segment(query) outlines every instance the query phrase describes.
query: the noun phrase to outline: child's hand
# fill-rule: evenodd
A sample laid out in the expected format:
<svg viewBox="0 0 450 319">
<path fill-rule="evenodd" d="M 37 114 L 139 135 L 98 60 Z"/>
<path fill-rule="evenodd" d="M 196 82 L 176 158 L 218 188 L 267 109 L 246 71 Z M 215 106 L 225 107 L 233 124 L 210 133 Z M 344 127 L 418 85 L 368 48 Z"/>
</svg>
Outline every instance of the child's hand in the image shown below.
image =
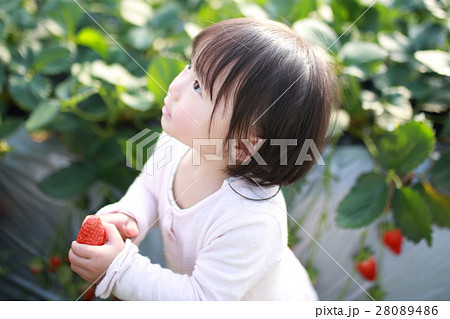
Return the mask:
<svg viewBox="0 0 450 319">
<path fill-rule="evenodd" d="M 125 214 L 121 213 L 108 213 L 110 214 L 100 215 L 99 216 L 103 221 L 115 225 L 123 239 L 136 237 L 139 233 L 138 225 L 135 219 Z"/>
<path fill-rule="evenodd" d="M 123 240 L 117 228 L 113 224 L 102 222 L 106 232 L 106 241 L 105 245 L 99 246 L 92 246 L 78 243 L 73 241 L 68 255 L 71 265 L 71 269 L 84 279 L 91 283 L 96 283 L 100 282 L 109 266 L 114 259 L 123 249 L 125 245 Z"/>
</svg>

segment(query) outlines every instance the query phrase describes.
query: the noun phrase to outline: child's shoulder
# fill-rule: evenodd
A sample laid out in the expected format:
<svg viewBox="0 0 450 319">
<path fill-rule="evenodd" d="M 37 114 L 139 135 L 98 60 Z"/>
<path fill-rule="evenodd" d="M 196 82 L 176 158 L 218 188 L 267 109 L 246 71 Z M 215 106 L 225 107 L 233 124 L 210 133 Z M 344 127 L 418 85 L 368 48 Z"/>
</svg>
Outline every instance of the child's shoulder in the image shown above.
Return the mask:
<svg viewBox="0 0 450 319">
<path fill-rule="evenodd" d="M 287 215 L 285 207 L 285 202 L 281 191 L 277 192 L 277 187 L 261 190 L 262 194 L 249 185 L 237 185 L 241 183 L 232 183 L 231 185 L 239 194 L 233 190 L 227 185 L 229 189 L 221 196 L 215 200 L 214 210 L 208 212 L 210 224 L 209 224 L 209 231 L 213 237 L 218 234 L 222 235 L 227 233 L 232 234 L 238 234 L 247 240 L 252 242 L 254 238 L 257 242 L 262 238 L 275 242 L 281 243 L 283 245 L 287 244 Z M 264 194 L 267 198 L 275 191 L 276 195 L 271 198 L 263 200 L 257 200 L 258 196 Z M 267 196 L 266 192 L 272 192 Z"/>
</svg>

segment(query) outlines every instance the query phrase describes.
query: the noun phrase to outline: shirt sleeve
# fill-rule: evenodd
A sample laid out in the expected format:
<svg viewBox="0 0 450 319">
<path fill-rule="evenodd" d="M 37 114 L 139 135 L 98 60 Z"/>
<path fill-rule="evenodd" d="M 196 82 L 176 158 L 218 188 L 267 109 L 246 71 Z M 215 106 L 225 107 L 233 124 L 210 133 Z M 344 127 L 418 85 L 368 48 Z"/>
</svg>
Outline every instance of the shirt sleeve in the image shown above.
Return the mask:
<svg viewBox="0 0 450 319">
<path fill-rule="evenodd" d="M 96 295 L 103 298 L 107 298 L 111 292 L 119 298 L 125 300 L 241 300 L 281 259 L 283 248 L 278 223 L 274 217 L 267 214 L 263 214 L 254 219 L 237 225 L 235 221 L 231 221 L 216 229 L 214 238 L 207 243 L 200 251 L 191 275 L 175 273 L 156 264 L 152 264 L 149 259 L 139 254 L 136 246 L 131 243 L 127 244 L 122 253 L 118 255 L 109 268 L 104 278 L 97 287 Z"/>
</svg>

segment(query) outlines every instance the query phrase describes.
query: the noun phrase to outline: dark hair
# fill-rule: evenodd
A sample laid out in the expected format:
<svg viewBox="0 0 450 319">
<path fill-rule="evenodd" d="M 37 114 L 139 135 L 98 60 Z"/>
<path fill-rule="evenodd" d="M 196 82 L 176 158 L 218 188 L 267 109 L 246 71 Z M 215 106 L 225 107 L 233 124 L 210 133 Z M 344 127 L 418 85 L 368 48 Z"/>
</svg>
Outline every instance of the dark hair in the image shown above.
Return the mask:
<svg viewBox="0 0 450 319">
<path fill-rule="evenodd" d="M 286 155 L 287 161 L 286 166 L 280 162 L 280 146 L 265 142 L 257 152 L 268 165 L 261 165 L 253 158 L 245 165 L 228 165 L 226 173 L 230 176 L 243 177 L 251 182 L 266 186 L 275 185 L 288 185 L 298 180 L 306 174 L 316 161 L 306 161 L 301 165 L 295 164 L 305 141 L 311 138 L 321 152 L 326 142 L 326 137 L 332 105 L 337 102 L 336 85 L 335 76 L 327 62 L 307 43 L 287 26 L 274 21 L 249 18 L 236 18 L 217 23 L 206 28 L 194 38 L 191 62 L 205 91 L 214 103 L 213 117 L 221 100 L 227 98 L 233 102 L 233 110 L 227 138 L 236 140 L 247 139 L 251 131 L 257 132 L 263 138 L 269 141 L 273 139 L 297 139 L 297 146 L 288 146 Z M 213 92 L 218 76 L 223 76 L 224 80 L 213 99 Z"/>
</svg>

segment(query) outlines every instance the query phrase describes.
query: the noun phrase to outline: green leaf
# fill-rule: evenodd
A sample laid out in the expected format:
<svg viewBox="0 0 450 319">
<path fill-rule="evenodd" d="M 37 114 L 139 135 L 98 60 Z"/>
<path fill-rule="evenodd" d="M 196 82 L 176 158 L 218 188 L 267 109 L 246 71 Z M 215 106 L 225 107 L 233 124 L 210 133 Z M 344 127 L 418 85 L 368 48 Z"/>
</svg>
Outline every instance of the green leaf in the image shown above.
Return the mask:
<svg viewBox="0 0 450 319">
<path fill-rule="evenodd" d="M 429 209 L 432 216 L 432 222 L 437 225 L 450 228 L 450 197 L 440 193 L 436 191 L 430 183 L 425 182 L 423 183 L 414 184 L 413 189 L 419 193 Z"/>
<path fill-rule="evenodd" d="M 164 99 L 167 93 L 166 93 L 171 82 L 181 71 L 185 67 L 185 63 L 181 61 L 170 58 L 164 57 L 156 57 L 151 63 L 148 70 L 148 74 L 152 77 L 148 79 L 148 84 L 147 86 L 150 92 L 152 92 L 155 98 L 155 102 L 160 105 L 162 105 Z"/>
<path fill-rule="evenodd" d="M 392 4 L 395 7 L 399 8 L 408 12 L 412 10 L 417 9 L 421 7 L 423 1 L 421 0 L 394 0 Z"/>
<path fill-rule="evenodd" d="M 348 23 L 348 21 L 354 21 L 359 18 L 363 9 L 358 0 L 342 0 L 338 1 L 330 1 L 330 6 L 332 10 L 333 16 L 333 23 L 340 26 L 344 29 Z"/>
<path fill-rule="evenodd" d="M 450 136 L 450 117 L 447 117 L 443 123 L 442 126 L 443 126 L 441 131 L 439 135 L 440 140 L 441 139 L 445 139 L 445 138 Z"/>
<path fill-rule="evenodd" d="M 326 50 L 329 48 L 333 52 L 337 52 L 340 47 L 339 41 L 335 41 L 338 39 L 338 36 L 332 28 L 323 22 L 315 19 L 306 18 L 298 21 L 294 23 L 292 27 L 297 34 L 298 34 L 311 44 L 320 46 L 322 49 Z"/>
<path fill-rule="evenodd" d="M 3 39 L 5 28 L 5 24 L 1 18 L 0 20 L 0 39 Z"/>
<path fill-rule="evenodd" d="M 48 195 L 56 198 L 63 199 L 71 198 L 77 195 L 84 193 L 90 184 L 96 180 L 96 171 L 95 166 L 91 163 L 73 163 L 73 164 L 52 174 L 39 183 L 39 188 Z"/>
<path fill-rule="evenodd" d="M 432 241 L 431 217 L 425 204 L 418 193 L 408 187 L 404 187 L 400 189 L 395 189 L 392 202 L 394 220 L 397 227 L 400 228 L 405 237 L 417 244 L 420 240 L 425 239 L 428 245 L 431 246 Z"/>
<path fill-rule="evenodd" d="M 126 37 L 127 43 L 136 49 L 141 50 L 146 50 L 150 48 L 152 46 L 153 42 L 157 36 L 157 35 L 154 31 L 149 28 L 145 26 L 143 27 L 135 27 L 130 29 Z"/>
<path fill-rule="evenodd" d="M 30 116 L 25 123 L 25 127 L 29 132 L 37 130 L 42 128 L 51 122 L 58 115 L 60 106 L 60 101 L 52 99 L 50 100 L 46 100 L 40 103 L 36 109 L 34 109 Z"/>
<path fill-rule="evenodd" d="M 432 185 L 442 193 L 450 193 L 450 151 L 445 152 L 441 154 L 440 158 L 435 162 L 431 170 L 431 174 L 430 181 Z"/>
<path fill-rule="evenodd" d="M 183 9 L 179 3 L 171 1 L 159 7 L 154 12 L 151 19 L 149 19 L 148 24 L 152 29 L 169 29 L 173 28 L 176 24 L 180 23 L 180 13 Z"/>
<path fill-rule="evenodd" d="M 0 91 L 1 91 L 5 82 L 6 82 L 7 76 L 6 68 L 2 65 L 1 60 L 0 63 Z"/>
<path fill-rule="evenodd" d="M 441 19 L 448 19 L 448 15 L 444 8 L 445 8 L 445 6 L 444 1 L 436 0 L 429 0 L 425 1 L 422 2 L 425 6 L 436 18 Z M 448 0 L 447 2 L 447 7 L 448 5 Z"/>
<path fill-rule="evenodd" d="M 415 52 L 414 56 L 416 60 L 417 60 L 426 66 L 433 71 L 441 75 L 450 76 L 450 54 L 447 52 L 439 50 L 425 50 L 423 51 L 419 51 Z"/>
<path fill-rule="evenodd" d="M 417 122 L 410 122 L 398 127 L 394 131 L 385 133 L 376 143 L 379 155 L 378 159 L 384 169 L 394 169 L 400 175 L 404 175 L 415 168 L 425 160 L 429 155 L 433 148 L 434 142 L 434 134 L 433 130 L 423 123 Z"/>
<path fill-rule="evenodd" d="M 297 19 L 301 19 L 307 17 L 312 12 L 317 9 L 318 5 L 317 2 L 319 1 L 315 0 L 304 0 L 300 1 L 296 1 L 296 4 L 294 8 L 291 7 L 291 9 L 289 13 L 291 16 L 295 13 Z M 278 5 L 281 2 L 277 1 Z"/>
<path fill-rule="evenodd" d="M 372 172 L 360 176 L 356 183 L 339 205 L 337 211 L 337 224 L 342 227 L 351 228 L 356 228 L 365 226 L 369 224 L 379 217 L 383 212 L 387 203 L 388 190 L 384 176 Z"/>
<path fill-rule="evenodd" d="M 129 72 L 126 68 L 121 65 L 116 63 L 109 65 L 107 65 L 104 61 L 98 60 L 93 62 L 91 68 L 91 72 L 92 76 L 96 77 L 102 80 L 111 84 L 128 88 L 134 88 L 139 87 L 145 85 L 146 79 L 136 77 Z"/>
<path fill-rule="evenodd" d="M 97 154 L 102 145 L 103 142 L 98 135 L 87 129 L 90 123 L 89 121 L 84 121 L 77 124 L 78 128 L 67 132 L 64 142 L 69 151 L 73 153 L 78 154 L 84 157 L 91 158 L 96 154 Z"/>
<path fill-rule="evenodd" d="M 50 18 L 54 24 L 47 24 L 47 28 L 54 34 L 58 36 L 66 35 L 71 36 L 75 34 L 76 28 L 81 16 L 81 9 L 79 5 L 74 1 L 48 1 L 42 10 L 42 16 L 46 18 Z"/>
<path fill-rule="evenodd" d="M 390 90 L 391 87 L 397 87 L 405 85 L 405 81 L 408 81 L 411 77 L 411 75 L 416 72 L 406 64 L 394 64 L 389 67 L 384 74 L 378 74 L 374 81 L 377 88 L 383 91 Z"/>
<path fill-rule="evenodd" d="M 39 103 L 43 100 L 49 96 L 51 89 L 51 85 L 48 79 L 40 75 L 38 75 L 32 78 L 24 77 L 20 76 L 10 75 L 8 79 L 9 92 L 17 104 L 26 110 L 30 111 L 36 108 Z"/>
<path fill-rule="evenodd" d="M 371 42 L 364 42 L 357 41 L 353 42 L 349 42 L 344 45 L 340 51 L 339 55 L 345 65 L 358 65 L 379 62 L 383 61 L 387 55 L 386 51 L 376 44 Z"/>
<path fill-rule="evenodd" d="M 414 25 L 409 29 L 410 49 L 408 49 L 412 52 L 420 50 L 432 50 L 439 46 L 445 43 L 446 33 L 441 25 L 434 23 L 427 22 Z"/>
<path fill-rule="evenodd" d="M 5 120 L 0 124 L 0 139 L 6 138 L 7 137 L 12 134 L 18 129 L 22 122 L 19 118 L 9 118 Z"/>
<path fill-rule="evenodd" d="M 367 78 L 376 72 L 376 71 L 382 64 L 387 55 L 386 51 L 376 44 L 376 43 L 355 41 L 356 42 L 348 42 L 343 46 L 338 55 L 340 59 L 345 67 L 344 72 L 348 74 L 356 76 L 363 79 Z"/>
<path fill-rule="evenodd" d="M 411 58 L 411 54 L 408 52 L 410 43 L 408 37 L 401 33 L 397 31 L 386 33 L 378 33 L 378 41 L 383 48 L 387 51 L 391 60 L 398 62 L 408 62 Z"/>
<path fill-rule="evenodd" d="M 138 90 L 140 91 L 135 91 L 121 92 L 120 95 L 120 99 L 127 105 L 131 108 L 132 108 L 138 111 L 147 111 L 152 108 L 152 103 L 154 98 L 152 93 L 146 90 Z"/>
<path fill-rule="evenodd" d="M 69 69 L 71 60 L 71 52 L 68 47 L 61 46 L 57 44 L 53 44 L 48 47 L 44 47 L 37 55 L 34 60 L 33 66 L 36 71 L 43 74 L 57 74 Z"/>
<path fill-rule="evenodd" d="M 383 105 L 385 110 L 390 114 L 396 118 L 405 122 L 410 120 L 413 115 L 413 109 L 410 102 L 411 92 L 406 88 L 402 86 L 395 87 L 391 86 L 392 87 L 385 87 L 382 89 L 383 97 Z"/>
<path fill-rule="evenodd" d="M 101 172 L 100 170 L 99 178 L 103 181 L 115 187 L 124 192 L 129 188 L 133 181 L 136 177 L 136 172 L 125 166 L 119 166 L 115 165 L 113 166 L 106 166 L 102 167 Z"/>
<path fill-rule="evenodd" d="M 109 165 L 117 167 L 117 166 L 126 162 L 126 160 L 119 144 L 117 135 L 105 141 L 102 141 L 100 148 L 97 153 L 96 156 L 99 162 L 103 165 Z M 125 167 L 127 166 L 121 165 Z"/>
<path fill-rule="evenodd" d="M 153 12 L 150 5 L 144 1 L 140 0 L 122 0 L 120 3 L 120 13 L 124 20 L 134 25 L 141 26 L 145 25 L 148 20 L 153 16 Z"/>
<path fill-rule="evenodd" d="M 108 54 L 108 44 L 104 36 L 98 30 L 88 27 L 84 27 L 78 34 L 76 40 L 78 44 L 83 45 L 89 47 L 95 51 L 103 57 L 101 58 L 107 58 Z"/>
<path fill-rule="evenodd" d="M 289 21 L 289 22 L 301 19 L 307 17 L 312 11 L 316 10 L 318 5 L 316 0 L 304 0 L 300 1 L 296 0 L 284 0 L 286 1 L 269 0 L 266 4 L 266 11 L 273 17 L 283 17 L 283 21 Z"/>
</svg>

